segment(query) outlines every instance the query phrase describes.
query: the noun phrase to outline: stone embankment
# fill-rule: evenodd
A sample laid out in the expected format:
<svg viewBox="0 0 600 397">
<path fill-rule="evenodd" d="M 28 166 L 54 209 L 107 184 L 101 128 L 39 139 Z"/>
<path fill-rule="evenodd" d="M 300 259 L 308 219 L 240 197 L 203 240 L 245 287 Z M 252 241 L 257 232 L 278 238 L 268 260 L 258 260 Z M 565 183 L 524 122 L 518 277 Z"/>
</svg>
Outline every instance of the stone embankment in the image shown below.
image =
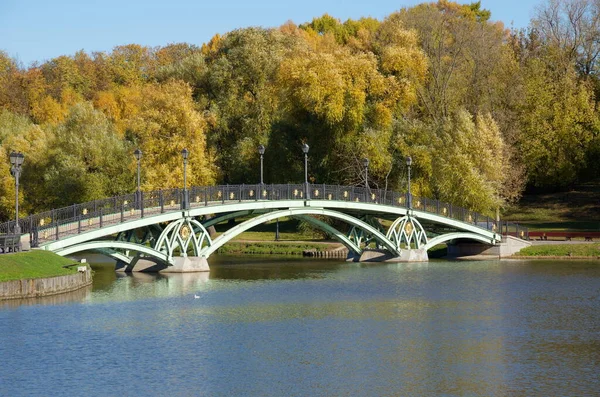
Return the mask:
<svg viewBox="0 0 600 397">
<path fill-rule="evenodd" d="M 14 299 L 38 297 L 53 295 L 73 291 L 92 284 L 92 273 L 89 266 L 83 264 L 77 273 L 69 275 L 46 278 L 30 279 L 17 280 L 4 282 L 0 282 L 0 300 L 5 299 Z"/>
<path fill-rule="evenodd" d="M 307 257 L 324 258 L 339 258 L 346 259 L 348 255 L 348 249 L 342 246 L 334 249 L 318 251 L 313 249 L 314 250 L 307 250 L 303 251 L 303 256 Z"/>
</svg>

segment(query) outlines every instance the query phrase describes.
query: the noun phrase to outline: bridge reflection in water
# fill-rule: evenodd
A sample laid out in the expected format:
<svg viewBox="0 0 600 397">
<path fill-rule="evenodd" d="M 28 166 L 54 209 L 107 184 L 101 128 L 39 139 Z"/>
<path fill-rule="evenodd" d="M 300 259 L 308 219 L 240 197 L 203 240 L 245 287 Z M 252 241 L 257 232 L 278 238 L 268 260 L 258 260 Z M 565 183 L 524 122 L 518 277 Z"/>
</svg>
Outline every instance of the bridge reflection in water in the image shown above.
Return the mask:
<svg viewBox="0 0 600 397">
<path fill-rule="evenodd" d="M 427 261 L 427 250 L 438 244 L 449 242 L 471 241 L 494 246 L 502 241 L 502 233 L 526 237 L 527 230 L 518 226 L 498 222 L 487 216 L 437 200 L 408 196 L 404 193 L 356 187 L 318 184 L 294 184 L 264 185 L 259 184 L 192 187 L 186 192 L 190 197 L 190 204 L 184 203 L 184 190 L 173 189 L 118 196 L 36 214 L 19 220 L 24 239 L 31 247 L 49 250 L 63 256 L 85 251 L 97 251 L 116 259 L 123 270 L 176 272 L 208 270 L 207 258 L 219 248 L 243 232 L 263 223 L 284 217 L 297 218 L 310 223 L 346 246 L 349 251 L 349 259 L 357 261 Z M 243 222 L 213 239 L 207 231 L 208 227 L 236 218 L 244 218 Z M 323 220 L 324 217 L 337 219 L 347 225 L 347 229 L 339 230 Z M 13 221 L 0 225 L 0 232 L 14 230 Z M 413 203 L 410 209 L 406 207 L 407 202 Z"/>
</svg>

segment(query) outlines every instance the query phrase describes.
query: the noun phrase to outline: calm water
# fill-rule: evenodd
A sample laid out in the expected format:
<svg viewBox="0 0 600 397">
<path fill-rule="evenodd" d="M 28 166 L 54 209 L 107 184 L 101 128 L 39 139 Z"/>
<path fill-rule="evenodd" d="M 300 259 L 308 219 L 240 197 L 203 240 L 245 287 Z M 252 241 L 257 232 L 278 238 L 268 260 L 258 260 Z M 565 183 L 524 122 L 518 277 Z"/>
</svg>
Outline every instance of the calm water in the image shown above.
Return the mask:
<svg viewBox="0 0 600 397">
<path fill-rule="evenodd" d="M 598 396 L 600 391 L 600 262 L 431 262 L 427 264 L 353 264 L 309 260 L 229 259 L 212 260 L 210 274 L 117 276 L 109 265 L 96 267 L 94 288 L 43 300 L 0 303 L 0 395 L 138 396 L 403 396 L 426 395 L 461 396 Z"/>
</svg>

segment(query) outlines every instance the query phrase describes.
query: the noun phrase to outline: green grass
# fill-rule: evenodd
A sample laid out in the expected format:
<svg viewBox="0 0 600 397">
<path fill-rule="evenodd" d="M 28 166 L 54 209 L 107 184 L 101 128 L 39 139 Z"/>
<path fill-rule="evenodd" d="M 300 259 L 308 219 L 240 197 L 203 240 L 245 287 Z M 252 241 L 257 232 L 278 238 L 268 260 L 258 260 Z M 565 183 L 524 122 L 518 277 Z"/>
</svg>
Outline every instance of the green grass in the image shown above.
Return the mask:
<svg viewBox="0 0 600 397">
<path fill-rule="evenodd" d="M 59 256 L 51 252 L 39 250 L 11 254 L 4 254 L 0 255 L 0 282 L 15 280 L 41 278 L 67 275 L 76 273 L 76 267 L 64 268 L 65 266 L 78 264 L 72 260 Z"/>
<path fill-rule="evenodd" d="M 600 187 L 600 181 L 580 185 L 566 192 L 525 195 L 517 204 L 512 206 L 503 214 L 502 219 L 525 225 L 531 230 L 564 231 L 600 231 Z"/>
<path fill-rule="evenodd" d="M 594 244 L 573 244 L 539 245 L 531 246 L 523 249 L 515 255 L 518 256 L 558 256 L 569 257 L 573 256 L 596 257 L 600 257 L 600 244 L 596 243 Z"/>
<path fill-rule="evenodd" d="M 303 251 L 308 250 L 314 250 L 321 251 L 335 248 L 340 246 L 326 243 L 302 242 L 276 242 L 272 243 L 254 242 L 230 242 L 219 248 L 218 253 L 223 254 L 236 254 L 281 255 L 302 255 Z"/>
<path fill-rule="evenodd" d="M 254 231 L 248 231 L 236 236 L 235 241 L 245 240 L 250 241 L 256 241 L 275 242 L 275 232 L 265 231 L 266 232 Z M 295 233 L 283 232 L 280 231 L 279 236 L 279 241 L 322 241 L 322 238 L 303 234 L 299 233 Z"/>
<path fill-rule="evenodd" d="M 279 241 L 323 241 L 322 237 L 307 233 L 303 233 L 298 230 L 299 221 L 294 219 L 284 218 L 279 219 Z M 237 236 L 234 241 L 275 241 L 275 235 L 277 226 L 275 220 L 262 224 L 258 225 L 249 230 Z M 248 219 L 244 217 L 235 218 L 235 221 L 221 223 L 215 226 L 216 231 L 218 235 Z"/>
</svg>

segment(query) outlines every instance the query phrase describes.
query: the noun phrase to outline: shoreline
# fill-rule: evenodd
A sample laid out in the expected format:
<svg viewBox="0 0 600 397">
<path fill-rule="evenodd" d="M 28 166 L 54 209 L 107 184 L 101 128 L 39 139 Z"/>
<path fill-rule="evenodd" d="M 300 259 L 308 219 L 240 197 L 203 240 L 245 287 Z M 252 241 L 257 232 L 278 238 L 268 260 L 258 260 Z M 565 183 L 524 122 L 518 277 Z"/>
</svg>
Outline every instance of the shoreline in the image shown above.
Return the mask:
<svg viewBox="0 0 600 397">
<path fill-rule="evenodd" d="M 515 256 L 505 257 L 500 259 L 504 259 L 525 260 L 531 259 L 562 260 L 599 260 L 600 256 L 533 256 L 513 255 Z"/>
<path fill-rule="evenodd" d="M 0 300 L 24 299 L 49 296 L 72 292 L 92 284 L 92 269 L 87 265 L 85 265 L 85 271 L 80 271 L 74 274 L 50 277 L 38 278 L 32 278 L 0 282 Z"/>
</svg>

